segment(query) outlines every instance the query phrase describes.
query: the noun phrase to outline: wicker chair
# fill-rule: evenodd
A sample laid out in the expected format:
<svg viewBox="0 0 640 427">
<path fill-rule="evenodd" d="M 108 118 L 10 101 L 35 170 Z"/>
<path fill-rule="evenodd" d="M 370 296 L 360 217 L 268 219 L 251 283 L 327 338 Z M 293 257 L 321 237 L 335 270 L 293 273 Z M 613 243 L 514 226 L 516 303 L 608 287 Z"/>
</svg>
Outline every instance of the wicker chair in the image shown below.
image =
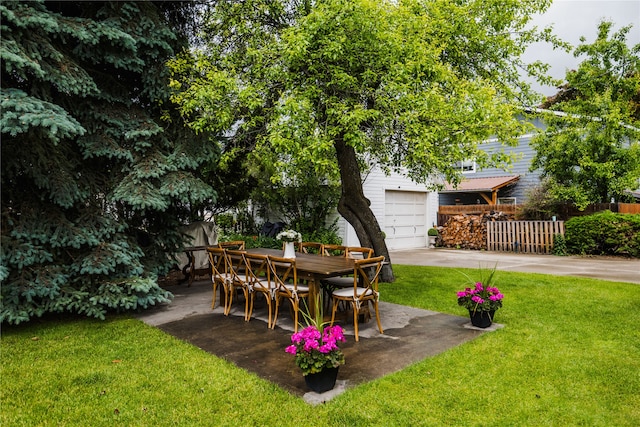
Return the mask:
<svg viewBox="0 0 640 427">
<path fill-rule="evenodd" d="M 244 315 L 245 321 L 248 321 L 249 309 L 249 289 L 247 281 L 247 269 L 244 256 L 245 252 L 241 250 L 224 249 L 228 258 L 229 266 L 230 266 L 229 270 L 231 277 L 231 285 L 229 291 L 228 303 L 225 310 L 225 315 L 229 315 L 233 302 L 234 296 L 237 297 L 241 292 L 244 297 L 245 301 Z"/>
<path fill-rule="evenodd" d="M 312 254 L 323 255 L 324 251 L 324 244 L 317 242 L 301 242 L 297 244 L 298 248 L 298 251 L 302 253 Z"/>
<path fill-rule="evenodd" d="M 271 327 L 273 329 L 276 323 L 279 311 L 281 301 L 284 297 L 289 300 L 293 312 L 294 322 L 294 332 L 298 331 L 298 322 L 300 307 L 300 300 L 309 296 L 309 286 L 298 284 L 296 264 L 295 259 L 269 256 L 269 263 L 271 279 L 275 287 L 275 297 L 276 305 L 274 317 Z"/>
<path fill-rule="evenodd" d="M 272 318 L 272 302 L 275 297 L 275 288 L 270 277 L 271 276 L 269 266 L 268 257 L 264 255 L 245 253 L 243 255 L 246 268 L 246 280 L 250 297 L 250 302 L 247 320 L 250 320 L 253 311 L 256 294 L 259 293 L 263 294 L 268 307 L 268 327 L 271 328 Z"/>
<path fill-rule="evenodd" d="M 367 259 L 355 260 L 354 273 L 352 280 L 352 287 L 334 290 L 332 294 L 332 314 L 331 325 L 333 325 L 338 307 L 341 302 L 350 303 L 353 310 L 353 318 L 356 341 L 359 341 L 358 318 L 361 311 L 364 307 L 368 308 L 369 301 L 373 304 L 379 330 L 382 335 L 383 331 L 380 319 L 378 305 L 379 296 L 378 287 L 379 276 L 384 262 L 384 256 L 380 256 Z"/>
<path fill-rule="evenodd" d="M 224 305 L 223 311 L 225 311 L 228 303 L 228 297 L 231 284 L 232 276 L 230 273 L 230 268 L 226 254 L 224 249 L 213 247 L 207 247 L 206 251 L 207 251 L 210 261 L 211 275 L 213 290 L 213 295 L 211 307 L 213 310 L 215 307 L 216 297 L 218 286 L 220 286 L 221 300 L 222 305 L 222 296 L 224 293 Z"/>
<path fill-rule="evenodd" d="M 245 251 L 245 241 L 237 240 L 239 241 L 234 241 L 218 242 L 218 247 L 226 249 L 237 250 Z"/>
</svg>

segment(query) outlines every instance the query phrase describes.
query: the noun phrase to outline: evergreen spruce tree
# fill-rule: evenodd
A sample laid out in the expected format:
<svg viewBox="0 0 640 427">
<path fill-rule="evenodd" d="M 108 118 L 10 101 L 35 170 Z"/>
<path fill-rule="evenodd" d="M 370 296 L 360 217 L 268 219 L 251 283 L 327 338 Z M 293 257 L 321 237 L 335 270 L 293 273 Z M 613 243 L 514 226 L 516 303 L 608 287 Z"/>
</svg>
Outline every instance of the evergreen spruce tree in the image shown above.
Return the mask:
<svg viewBox="0 0 640 427">
<path fill-rule="evenodd" d="M 2 213 L 0 278 L 1 282 L 0 321 L 17 324 L 48 312 L 72 312 L 103 319 L 107 311 L 143 308 L 166 301 L 172 296 L 158 286 L 156 278 L 170 268 L 173 255 L 183 243 L 178 228 L 189 206 L 215 196 L 212 188 L 196 176 L 199 166 L 216 158 L 216 145 L 206 141 L 206 135 L 189 133 L 168 109 L 169 98 L 165 62 L 187 44 L 185 39 L 170 23 L 170 16 L 185 16 L 186 2 L 35 2 L 4 1 L 0 4 L 2 76 L 1 87 L 1 157 Z"/>
</svg>

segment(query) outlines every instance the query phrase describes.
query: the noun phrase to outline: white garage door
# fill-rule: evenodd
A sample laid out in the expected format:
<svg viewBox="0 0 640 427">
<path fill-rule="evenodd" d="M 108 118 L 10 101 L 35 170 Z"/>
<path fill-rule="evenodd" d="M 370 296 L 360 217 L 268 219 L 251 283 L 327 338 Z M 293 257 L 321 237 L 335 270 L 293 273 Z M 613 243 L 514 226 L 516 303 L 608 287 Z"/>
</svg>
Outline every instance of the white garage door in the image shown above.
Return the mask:
<svg viewBox="0 0 640 427">
<path fill-rule="evenodd" d="M 426 216 L 427 208 L 427 193 L 420 192 L 400 191 L 387 190 L 385 193 L 385 222 L 384 231 L 386 235 L 386 242 L 388 249 L 397 249 L 418 248 L 427 246 L 426 226 L 427 220 Z"/>
</svg>

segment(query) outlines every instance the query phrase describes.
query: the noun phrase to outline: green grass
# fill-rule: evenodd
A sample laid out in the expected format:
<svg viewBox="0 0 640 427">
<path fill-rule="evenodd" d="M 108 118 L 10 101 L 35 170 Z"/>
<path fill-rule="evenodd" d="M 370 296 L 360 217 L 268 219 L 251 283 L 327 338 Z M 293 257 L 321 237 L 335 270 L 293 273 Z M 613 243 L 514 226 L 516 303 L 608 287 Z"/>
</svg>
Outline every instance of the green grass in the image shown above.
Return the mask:
<svg viewBox="0 0 640 427">
<path fill-rule="evenodd" d="M 37 321 L 18 327 L 4 327 L 1 346 L 1 426 L 72 425 L 110 426 L 201 425 L 254 425 L 357 426 L 380 425 L 543 426 L 547 425 L 640 426 L 640 285 L 535 274 L 497 272 L 496 284 L 505 295 L 504 308 L 497 312 L 496 321 L 506 326 L 502 329 L 415 364 L 402 371 L 352 389 L 324 405 L 313 407 L 264 380 L 128 316 L 113 316 L 107 321 L 68 319 Z M 396 283 L 380 285 L 383 300 L 453 314 L 464 315 L 464 309 L 456 305 L 455 292 L 463 288 L 465 277 L 456 269 L 396 265 Z"/>
</svg>

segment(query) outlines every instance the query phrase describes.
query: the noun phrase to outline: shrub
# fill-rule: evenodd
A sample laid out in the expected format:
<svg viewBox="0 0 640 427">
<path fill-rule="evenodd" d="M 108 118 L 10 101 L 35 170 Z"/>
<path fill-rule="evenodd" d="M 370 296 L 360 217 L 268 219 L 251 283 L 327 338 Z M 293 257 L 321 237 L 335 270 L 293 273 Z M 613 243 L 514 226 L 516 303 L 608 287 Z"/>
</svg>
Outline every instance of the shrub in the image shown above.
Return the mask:
<svg viewBox="0 0 640 427">
<path fill-rule="evenodd" d="M 567 254 L 567 244 L 564 235 L 560 234 L 556 234 L 555 236 L 554 234 L 553 247 L 553 254 L 557 256 L 566 256 Z"/>
<path fill-rule="evenodd" d="M 282 249 L 282 241 L 275 238 L 257 234 L 249 235 L 237 234 L 219 235 L 219 241 L 245 240 L 246 249 L 259 247 L 264 248 Z M 322 229 L 310 234 L 302 232 L 302 241 L 310 241 L 319 242 L 327 244 L 341 244 L 341 239 L 334 230 L 326 229 Z"/>
<path fill-rule="evenodd" d="M 605 211 L 596 214 L 580 217 L 575 217 L 567 221 L 565 225 L 566 229 L 565 234 L 567 249 L 569 253 L 578 254 L 603 255 L 620 255 L 634 257 L 640 257 L 640 214 L 617 214 L 610 211 Z"/>
</svg>

